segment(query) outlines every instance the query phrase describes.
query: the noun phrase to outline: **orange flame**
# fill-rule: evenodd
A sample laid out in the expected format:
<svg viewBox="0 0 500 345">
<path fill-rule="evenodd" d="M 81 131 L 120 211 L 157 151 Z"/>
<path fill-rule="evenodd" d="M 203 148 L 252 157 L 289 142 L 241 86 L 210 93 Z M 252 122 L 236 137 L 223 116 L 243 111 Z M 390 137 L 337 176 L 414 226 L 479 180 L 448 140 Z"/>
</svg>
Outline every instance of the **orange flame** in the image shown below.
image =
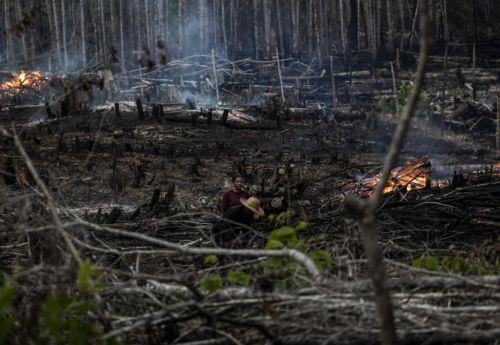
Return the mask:
<svg viewBox="0 0 500 345">
<path fill-rule="evenodd" d="M 396 168 L 391 171 L 391 176 L 383 190 L 383 194 L 391 193 L 401 188 L 405 189 L 408 191 L 426 188 L 430 182 L 430 169 L 431 163 L 428 156 L 426 156 L 401 168 Z M 379 174 L 365 182 L 352 183 L 346 186 L 347 189 L 354 189 L 360 192 L 362 196 L 368 197 L 372 195 L 376 186 L 381 182 L 381 174 Z"/>
<path fill-rule="evenodd" d="M 10 80 L 0 84 L 0 92 L 8 96 L 13 96 L 16 94 L 27 94 L 35 90 L 36 91 L 40 90 L 47 80 L 51 79 L 50 77 L 42 75 L 40 71 L 26 72 L 24 70 L 20 70 L 19 74 L 13 76 Z"/>
</svg>

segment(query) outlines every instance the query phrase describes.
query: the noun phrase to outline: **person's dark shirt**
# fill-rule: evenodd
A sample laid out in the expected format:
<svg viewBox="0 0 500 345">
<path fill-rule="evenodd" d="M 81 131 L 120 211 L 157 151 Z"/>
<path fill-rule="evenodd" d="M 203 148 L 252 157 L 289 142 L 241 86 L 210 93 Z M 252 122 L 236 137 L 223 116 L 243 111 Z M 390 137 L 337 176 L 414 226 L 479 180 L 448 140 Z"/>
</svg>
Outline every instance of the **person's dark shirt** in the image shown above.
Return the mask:
<svg viewBox="0 0 500 345">
<path fill-rule="evenodd" d="M 245 246 L 245 234 L 247 230 L 242 225 L 233 224 L 233 222 L 249 225 L 253 222 L 253 213 L 240 204 L 229 208 L 225 211 L 224 219 L 215 224 L 212 230 L 215 242 L 220 246 L 225 246 L 239 238 L 239 246 Z M 226 221 L 225 220 L 231 221 L 231 223 Z"/>
<path fill-rule="evenodd" d="M 248 199 L 249 198 L 249 194 L 241 190 L 237 192 L 231 189 L 223 194 L 221 198 L 221 206 L 220 210 L 222 215 L 224 216 L 226 211 L 227 210 L 232 207 L 237 205 L 241 205 L 240 203 L 240 199 L 245 198 L 243 199 Z"/>
<path fill-rule="evenodd" d="M 229 220 L 235 222 L 247 225 L 249 225 L 253 222 L 254 218 L 252 212 L 247 210 L 243 205 L 239 204 L 231 207 L 227 209 L 224 215 L 224 218 Z"/>
</svg>

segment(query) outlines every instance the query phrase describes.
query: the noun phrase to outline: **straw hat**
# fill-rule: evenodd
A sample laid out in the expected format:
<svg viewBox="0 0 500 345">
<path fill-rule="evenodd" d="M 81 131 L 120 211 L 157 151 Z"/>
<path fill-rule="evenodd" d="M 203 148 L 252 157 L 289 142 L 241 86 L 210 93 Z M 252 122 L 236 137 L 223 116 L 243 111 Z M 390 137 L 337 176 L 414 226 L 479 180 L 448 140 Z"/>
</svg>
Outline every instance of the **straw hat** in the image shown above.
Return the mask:
<svg viewBox="0 0 500 345">
<path fill-rule="evenodd" d="M 260 207 L 260 200 L 255 197 L 251 197 L 247 199 L 240 199 L 241 204 L 243 205 L 250 210 L 255 214 L 259 216 L 263 216 L 265 214 L 264 210 Z"/>
</svg>

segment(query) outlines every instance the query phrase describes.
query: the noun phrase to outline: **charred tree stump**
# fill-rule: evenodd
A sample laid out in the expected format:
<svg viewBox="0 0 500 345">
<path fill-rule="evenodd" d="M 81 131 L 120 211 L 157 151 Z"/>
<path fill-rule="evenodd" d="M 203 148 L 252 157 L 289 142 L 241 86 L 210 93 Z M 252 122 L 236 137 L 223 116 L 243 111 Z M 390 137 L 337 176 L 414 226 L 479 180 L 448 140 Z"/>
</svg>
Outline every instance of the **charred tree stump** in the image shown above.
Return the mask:
<svg viewBox="0 0 500 345">
<path fill-rule="evenodd" d="M 139 98 L 137 98 L 136 103 L 138 115 L 138 119 L 141 121 L 145 119 L 145 115 L 141 99 Z"/>
<path fill-rule="evenodd" d="M 139 164 L 134 167 L 134 182 L 133 187 L 137 188 L 140 186 L 141 182 L 145 180 L 145 168 L 143 164 Z"/>
<path fill-rule="evenodd" d="M 121 117 L 120 109 L 119 107 L 119 103 L 115 103 L 114 106 L 115 116 L 117 117 Z"/>
<path fill-rule="evenodd" d="M 198 114 L 193 112 L 192 117 L 192 126 L 195 127 L 196 125 L 197 120 L 198 116 Z"/>
<path fill-rule="evenodd" d="M 115 169 L 109 179 L 109 185 L 115 196 L 117 196 L 121 194 L 125 189 L 127 184 L 127 178 L 123 171 L 116 170 Z"/>
<path fill-rule="evenodd" d="M 282 117 L 280 113 L 277 113 L 275 119 L 276 123 L 276 127 L 279 131 L 280 130 L 283 128 L 282 123 Z"/>
<path fill-rule="evenodd" d="M 60 104 L 60 113 L 61 117 L 65 117 L 69 115 L 70 111 L 69 102 L 68 104 L 67 100 L 62 100 Z"/>
<path fill-rule="evenodd" d="M 11 186 L 16 184 L 16 172 L 15 168 L 14 163 L 11 157 L 8 157 L 5 162 L 1 173 L 5 184 L 8 186 Z"/>
<path fill-rule="evenodd" d="M 212 125 L 212 117 L 213 115 L 212 110 L 209 110 L 207 114 L 207 125 L 210 126 Z"/>
<path fill-rule="evenodd" d="M 159 189 L 155 189 L 153 193 L 152 199 L 151 200 L 149 204 L 149 209 L 152 210 L 158 205 L 160 198 L 161 191 Z"/>
<path fill-rule="evenodd" d="M 158 105 L 159 109 L 159 116 L 160 120 L 163 120 L 165 116 L 163 105 L 160 104 Z"/>
<path fill-rule="evenodd" d="M 160 114 L 159 106 L 155 104 L 152 107 L 152 118 L 155 120 L 159 120 L 159 112 Z"/>
<path fill-rule="evenodd" d="M 61 152 L 64 152 L 66 149 L 64 141 L 64 135 L 61 131 L 60 137 L 59 135 L 57 150 Z"/>
<path fill-rule="evenodd" d="M 193 164 L 191 164 L 190 169 L 190 171 L 191 175 L 199 177 L 200 175 L 199 170 L 199 166 L 201 163 L 201 161 L 199 157 L 195 157 Z"/>
<path fill-rule="evenodd" d="M 129 143 L 125 143 L 125 152 L 133 153 L 133 146 Z"/>
<path fill-rule="evenodd" d="M 45 109 L 47 116 L 48 119 L 53 119 L 55 117 L 51 110 L 49 102 L 46 102 L 45 105 Z"/>
<path fill-rule="evenodd" d="M 120 208 L 114 207 L 111 211 L 106 217 L 106 224 L 114 224 L 118 219 L 121 216 L 122 212 Z"/>
<path fill-rule="evenodd" d="M 226 109 L 225 109 L 221 118 L 221 124 L 225 126 L 227 124 L 228 114 L 229 116 L 229 111 Z"/>
</svg>

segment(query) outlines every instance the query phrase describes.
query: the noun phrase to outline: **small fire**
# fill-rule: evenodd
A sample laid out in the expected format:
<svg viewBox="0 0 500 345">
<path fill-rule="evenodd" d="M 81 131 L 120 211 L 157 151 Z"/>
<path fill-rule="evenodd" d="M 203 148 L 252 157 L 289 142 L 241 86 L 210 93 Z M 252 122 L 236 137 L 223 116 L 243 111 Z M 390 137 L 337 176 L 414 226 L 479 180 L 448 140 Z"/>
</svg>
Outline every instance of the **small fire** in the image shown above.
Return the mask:
<svg viewBox="0 0 500 345">
<path fill-rule="evenodd" d="M 430 185 L 430 181 L 431 163 L 428 156 L 424 156 L 424 157 L 401 168 L 396 168 L 391 171 L 391 176 L 383 190 L 383 194 L 391 193 L 399 189 L 405 189 L 408 191 L 419 189 L 423 189 Z M 358 182 L 352 183 L 346 186 L 347 189 L 356 190 L 362 197 L 368 197 L 372 195 L 376 186 L 381 182 L 381 173 L 370 179 Z"/>
<path fill-rule="evenodd" d="M 20 70 L 19 74 L 13 76 L 10 80 L 0 84 L 0 93 L 1 93 L 7 96 L 13 96 L 17 94 L 27 94 L 34 91 L 39 91 L 45 83 L 52 78 L 43 75 L 40 71 L 27 72 L 23 70 Z"/>
</svg>

